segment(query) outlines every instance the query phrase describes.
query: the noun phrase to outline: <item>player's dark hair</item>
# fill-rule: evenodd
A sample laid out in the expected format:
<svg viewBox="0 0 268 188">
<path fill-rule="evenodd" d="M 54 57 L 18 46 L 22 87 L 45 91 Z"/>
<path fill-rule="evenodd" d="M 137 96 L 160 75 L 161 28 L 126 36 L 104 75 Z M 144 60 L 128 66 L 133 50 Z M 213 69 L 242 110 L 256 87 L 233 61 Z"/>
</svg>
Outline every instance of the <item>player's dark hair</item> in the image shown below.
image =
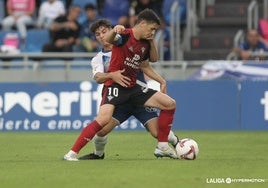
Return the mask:
<svg viewBox="0 0 268 188">
<path fill-rule="evenodd" d="M 147 9 L 145 9 L 138 14 L 137 22 L 136 22 L 137 24 L 141 22 L 143 20 L 144 20 L 149 23 L 155 23 L 159 25 L 160 25 L 160 19 L 155 12 L 151 9 L 145 8 Z"/>
<path fill-rule="evenodd" d="M 95 22 L 91 25 L 90 30 L 92 33 L 95 33 L 98 28 L 101 27 L 112 28 L 112 26 L 109 20 L 105 19 L 101 19 Z"/>
</svg>

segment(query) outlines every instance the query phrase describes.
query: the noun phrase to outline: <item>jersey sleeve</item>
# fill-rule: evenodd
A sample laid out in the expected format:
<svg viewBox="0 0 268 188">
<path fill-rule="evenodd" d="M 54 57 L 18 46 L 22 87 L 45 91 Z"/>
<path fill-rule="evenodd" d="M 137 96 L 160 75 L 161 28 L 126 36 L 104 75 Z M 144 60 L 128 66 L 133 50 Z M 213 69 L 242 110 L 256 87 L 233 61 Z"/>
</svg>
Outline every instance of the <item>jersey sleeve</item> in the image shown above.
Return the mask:
<svg viewBox="0 0 268 188">
<path fill-rule="evenodd" d="M 100 54 L 98 54 L 91 60 L 91 64 L 93 76 L 94 77 L 96 73 L 101 72 L 99 73 L 104 73 L 104 66 L 102 62 Z"/>
</svg>

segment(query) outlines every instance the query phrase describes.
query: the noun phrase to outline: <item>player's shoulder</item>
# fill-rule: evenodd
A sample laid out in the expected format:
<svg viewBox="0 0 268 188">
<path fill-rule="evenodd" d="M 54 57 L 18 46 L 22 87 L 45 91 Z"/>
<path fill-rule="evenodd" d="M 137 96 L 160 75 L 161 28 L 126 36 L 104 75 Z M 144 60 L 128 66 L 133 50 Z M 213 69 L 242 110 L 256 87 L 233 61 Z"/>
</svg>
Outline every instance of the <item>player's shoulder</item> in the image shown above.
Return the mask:
<svg viewBox="0 0 268 188">
<path fill-rule="evenodd" d="M 126 28 L 123 33 L 125 34 L 133 32 L 132 31 L 132 29 L 130 28 Z"/>
<path fill-rule="evenodd" d="M 111 55 L 111 51 L 104 51 L 102 50 L 98 52 L 92 59 L 92 60 L 102 58 L 104 56 L 110 56 Z"/>
</svg>

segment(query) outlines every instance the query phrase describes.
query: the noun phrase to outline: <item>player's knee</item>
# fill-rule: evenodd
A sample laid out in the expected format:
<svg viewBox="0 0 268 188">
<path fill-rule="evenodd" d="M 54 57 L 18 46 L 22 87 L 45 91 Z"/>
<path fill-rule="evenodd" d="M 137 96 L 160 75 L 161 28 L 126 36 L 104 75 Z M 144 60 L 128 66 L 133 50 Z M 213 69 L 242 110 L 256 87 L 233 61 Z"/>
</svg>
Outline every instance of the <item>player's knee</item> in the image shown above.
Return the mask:
<svg viewBox="0 0 268 188">
<path fill-rule="evenodd" d="M 100 126 L 104 127 L 107 123 L 108 124 L 111 119 L 110 117 L 104 116 L 98 116 L 97 115 L 96 120 L 100 125 Z"/>
<path fill-rule="evenodd" d="M 169 110 L 177 108 L 176 107 L 176 101 L 174 99 L 170 98 L 169 102 L 167 103 L 167 107 Z"/>
</svg>

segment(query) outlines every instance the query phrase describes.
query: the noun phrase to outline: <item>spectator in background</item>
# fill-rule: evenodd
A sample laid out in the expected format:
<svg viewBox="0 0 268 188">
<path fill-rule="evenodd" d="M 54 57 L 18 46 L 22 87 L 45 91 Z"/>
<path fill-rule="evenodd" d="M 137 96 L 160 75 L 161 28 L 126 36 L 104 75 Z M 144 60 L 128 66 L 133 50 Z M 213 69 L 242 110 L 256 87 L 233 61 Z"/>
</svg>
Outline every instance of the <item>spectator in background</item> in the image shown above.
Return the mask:
<svg viewBox="0 0 268 188">
<path fill-rule="evenodd" d="M 264 19 L 260 19 L 258 25 L 258 31 L 260 35 L 261 41 L 265 43 L 266 47 L 268 47 L 268 19 L 262 18 Z"/>
<path fill-rule="evenodd" d="M 51 37 L 52 38 L 50 43 L 44 45 L 42 51 L 45 52 L 72 52 L 73 45 L 75 44 L 77 39 L 78 39 L 80 30 L 80 26 L 78 22 L 77 21 L 78 17 L 80 16 L 81 10 L 80 6 L 72 5 L 69 9 L 67 15 L 57 17 L 51 25 L 50 27 Z"/>
<path fill-rule="evenodd" d="M 234 52 L 236 52 L 241 60 L 263 60 L 266 58 L 260 54 L 267 51 L 267 49 L 265 44 L 261 41 L 260 36 L 257 30 L 255 29 L 249 29 L 246 35 L 246 40 L 240 44 L 239 44 L 238 48 L 234 49 Z M 253 52 L 257 52 L 261 55 L 255 56 L 252 55 Z"/>
<path fill-rule="evenodd" d="M 150 9 L 154 10 L 157 15 L 160 16 L 161 16 L 161 12 L 162 2 L 164 0 L 132 0 L 131 5 L 129 11 L 129 21 L 130 27 L 133 27 L 135 24 L 137 17 L 138 14 L 143 10 L 147 8 Z"/>
<path fill-rule="evenodd" d="M 104 0 L 104 2 L 102 2 L 103 6 L 102 10 L 101 11 L 101 16 L 104 18 L 108 19 L 111 23 L 114 26 L 118 24 L 127 27 L 129 26 L 129 17 L 128 19 L 130 4 L 129 0 Z"/>
<path fill-rule="evenodd" d="M 29 25 L 34 24 L 33 17 L 32 17 L 35 10 L 35 4 L 36 4 L 35 0 L 8 0 L 7 3 L 7 12 L 8 16 L 4 18 L 2 22 L 2 26 L 3 30 L 11 30 L 13 26 L 15 26 L 19 33 L 20 37 L 20 45 L 22 49 L 25 45 L 25 41 L 27 36 L 27 25 Z"/>
<path fill-rule="evenodd" d="M 42 28 L 49 29 L 50 27 L 50 26 L 56 17 L 63 16 L 65 13 L 65 8 L 63 2 L 60 0 L 45 0 L 47 1 L 43 1 L 40 7 L 39 12 L 39 13 L 36 25 L 38 28 Z"/>
<path fill-rule="evenodd" d="M 85 8 L 86 20 L 82 23 L 81 28 L 79 39 L 74 47 L 74 49 L 73 50 L 77 52 L 96 52 L 100 50 L 100 45 L 97 41 L 94 34 L 90 30 L 90 28 L 92 24 L 93 23 L 99 19 L 97 8 L 92 4 L 86 4 L 84 8 Z"/>
</svg>

